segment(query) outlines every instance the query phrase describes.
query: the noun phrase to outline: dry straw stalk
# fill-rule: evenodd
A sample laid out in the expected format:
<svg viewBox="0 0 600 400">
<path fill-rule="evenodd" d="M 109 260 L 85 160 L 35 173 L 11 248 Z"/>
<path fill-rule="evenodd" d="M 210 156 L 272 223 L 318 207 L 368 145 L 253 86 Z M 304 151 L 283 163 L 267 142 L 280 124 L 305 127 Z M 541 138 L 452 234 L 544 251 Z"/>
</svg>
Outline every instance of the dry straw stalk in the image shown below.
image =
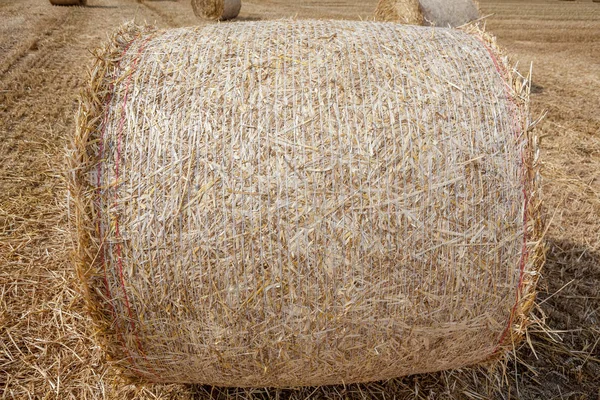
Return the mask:
<svg viewBox="0 0 600 400">
<path fill-rule="evenodd" d="M 360 382 L 465 366 L 497 358 L 523 335 L 543 254 L 534 140 L 528 128 L 528 85 L 511 68 L 490 37 L 472 27 L 465 31 L 365 22 L 276 21 L 160 31 L 126 26 L 98 53 L 89 85 L 82 97 L 77 130 L 70 161 L 77 262 L 85 294 L 107 352 L 128 374 L 155 382 L 189 382 L 228 386 L 292 386 Z"/>
<path fill-rule="evenodd" d="M 195 15 L 203 19 L 214 20 L 227 20 L 236 18 L 240 12 L 241 6 L 241 0 L 192 0 L 191 3 Z"/>
</svg>

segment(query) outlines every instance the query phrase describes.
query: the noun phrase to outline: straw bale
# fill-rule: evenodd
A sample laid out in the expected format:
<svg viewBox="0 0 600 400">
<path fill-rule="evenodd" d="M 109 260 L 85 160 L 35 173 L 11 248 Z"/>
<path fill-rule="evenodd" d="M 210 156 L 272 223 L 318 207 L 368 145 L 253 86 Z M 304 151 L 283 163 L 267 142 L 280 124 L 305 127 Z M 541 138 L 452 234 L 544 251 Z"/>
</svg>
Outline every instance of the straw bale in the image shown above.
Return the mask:
<svg viewBox="0 0 600 400">
<path fill-rule="evenodd" d="M 375 11 L 375 19 L 379 21 L 391 21 L 406 24 L 447 27 L 458 27 L 479 18 L 478 2 L 472 0 L 380 0 Z"/>
<path fill-rule="evenodd" d="M 457 27 L 466 24 L 479 18 L 480 16 L 477 4 L 474 0 L 419 0 L 421 11 L 424 19 L 425 25 L 443 27 Z"/>
<path fill-rule="evenodd" d="M 87 302 L 97 325 L 99 337 L 112 360 L 128 374 L 147 381 L 197 383 L 237 387 L 264 386 L 284 387 L 362 382 L 465 366 L 500 357 L 524 332 L 543 255 L 535 142 L 528 126 L 528 81 L 520 79 L 489 36 L 469 26 L 468 31 L 373 22 L 327 21 L 271 21 L 166 30 L 125 26 L 98 52 L 90 82 L 81 99 L 77 130 L 70 156 L 70 186 L 77 266 Z"/>
<path fill-rule="evenodd" d="M 404 24 L 421 25 L 423 24 L 423 17 L 419 7 L 419 0 L 379 0 L 375 12 L 375 19 L 378 21 L 390 21 L 399 22 Z"/>
<path fill-rule="evenodd" d="M 191 2 L 194 13 L 197 16 L 204 19 L 215 20 L 227 20 L 236 18 L 240 12 L 241 6 L 241 0 L 192 0 Z"/>
</svg>

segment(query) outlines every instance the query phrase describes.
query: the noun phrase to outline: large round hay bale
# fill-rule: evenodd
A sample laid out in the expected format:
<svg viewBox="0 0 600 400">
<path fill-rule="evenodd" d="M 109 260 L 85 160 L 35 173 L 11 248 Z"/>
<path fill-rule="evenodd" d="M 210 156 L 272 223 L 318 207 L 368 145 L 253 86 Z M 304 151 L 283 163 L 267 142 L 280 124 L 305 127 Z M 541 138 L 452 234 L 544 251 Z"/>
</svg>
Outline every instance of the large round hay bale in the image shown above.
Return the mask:
<svg viewBox="0 0 600 400">
<path fill-rule="evenodd" d="M 241 6 L 241 0 L 192 0 L 191 3 L 195 15 L 201 18 L 211 20 L 227 20 L 236 18 L 240 12 Z"/>
<path fill-rule="evenodd" d="M 388 21 L 399 22 L 404 24 L 419 25 L 423 25 L 423 17 L 419 7 L 419 0 L 379 0 L 375 12 L 375 19 L 378 21 Z"/>
<path fill-rule="evenodd" d="M 49 0 L 52 5 L 67 5 L 74 6 L 78 5 L 82 6 L 86 5 L 87 1 L 88 0 Z"/>
<path fill-rule="evenodd" d="M 125 26 L 99 54 L 82 101 L 70 164 L 79 274 L 103 343 L 112 359 L 132 374 L 156 382 L 189 382 L 228 386 L 294 386 L 361 382 L 458 367 L 490 360 L 513 346 L 525 327 L 542 254 L 533 138 L 528 130 L 527 93 L 494 44 L 484 33 L 386 23 L 337 21 L 276 21 L 212 26 L 161 31 Z"/>
<path fill-rule="evenodd" d="M 480 16 L 476 2 L 473 0 L 419 0 L 421 10 L 425 24 L 426 25 L 441 27 L 457 27 L 466 24 L 479 18 Z"/>
</svg>

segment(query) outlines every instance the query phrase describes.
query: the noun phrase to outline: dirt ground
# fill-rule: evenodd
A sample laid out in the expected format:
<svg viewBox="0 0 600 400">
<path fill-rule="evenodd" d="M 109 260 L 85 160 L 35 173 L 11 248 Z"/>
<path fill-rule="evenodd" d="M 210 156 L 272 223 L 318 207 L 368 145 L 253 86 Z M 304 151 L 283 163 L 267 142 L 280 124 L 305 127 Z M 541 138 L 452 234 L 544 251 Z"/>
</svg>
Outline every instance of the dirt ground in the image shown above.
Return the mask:
<svg viewBox="0 0 600 400">
<path fill-rule="evenodd" d="M 542 140 L 545 211 L 550 224 L 547 232 L 548 258 L 540 284 L 536 318 L 546 317 L 546 327 L 534 324 L 529 331 L 528 342 L 516 350 L 504 367 L 494 371 L 480 368 L 404 378 L 371 384 L 283 391 L 273 390 L 244 391 L 180 385 L 116 386 L 99 347 L 90 339 L 93 334 L 77 290 L 76 277 L 69 262 L 71 244 L 68 233 L 63 153 L 73 132 L 78 90 L 85 84 L 93 49 L 121 24 L 133 20 L 168 27 L 203 24 L 193 16 L 189 1 L 88 0 L 88 7 L 55 7 L 43 0 L 0 0 L 0 399 L 45 398 L 69 399 L 266 398 L 354 398 L 577 399 L 600 400 L 600 4 L 582 0 L 566 2 L 555 0 L 518 1 L 480 0 L 488 29 L 527 72 L 533 62 L 532 116 L 547 115 L 537 128 Z M 309 18 L 370 19 L 377 0 L 360 1 L 348 0 L 253 0 L 244 2 L 239 21 L 288 17 Z"/>
</svg>

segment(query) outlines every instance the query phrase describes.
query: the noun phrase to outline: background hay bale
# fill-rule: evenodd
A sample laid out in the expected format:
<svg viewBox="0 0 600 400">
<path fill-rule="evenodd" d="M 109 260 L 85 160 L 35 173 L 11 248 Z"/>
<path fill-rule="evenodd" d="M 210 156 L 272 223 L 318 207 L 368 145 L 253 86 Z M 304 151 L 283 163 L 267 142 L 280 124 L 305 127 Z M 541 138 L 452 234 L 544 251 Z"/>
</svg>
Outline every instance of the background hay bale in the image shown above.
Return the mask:
<svg viewBox="0 0 600 400">
<path fill-rule="evenodd" d="M 330 21 L 276 21 L 160 31 L 126 27 L 100 52 L 80 108 L 79 126 L 70 160 L 78 268 L 89 305 L 109 355 L 129 373 L 149 381 L 202 383 L 223 386 L 292 386 L 358 382 L 464 366 L 497 357 L 523 335 L 542 257 L 537 183 L 534 161 L 535 144 L 527 128 L 527 87 L 512 73 L 492 41 L 482 33 L 381 23 Z"/>
<path fill-rule="evenodd" d="M 375 19 L 378 21 L 390 21 L 399 22 L 404 24 L 421 25 L 423 24 L 423 17 L 419 7 L 419 0 L 379 0 L 375 12 Z"/>
<path fill-rule="evenodd" d="M 241 8 L 241 0 L 192 0 L 191 2 L 194 13 L 197 16 L 204 19 L 215 20 L 229 20 L 237 17 Z"/>
<path fill-rule="evenodd" d="M 86 5 L 87 1 L 88 0 L 49 0 L 52 5 L 78 5 L 82 6 Z"/>
<path fill-rule="evenodd" d="M 479 18 L 479 11 L 475 1 L 471 0 L 419 0 L 421 11 L 426 25 L 442 27 L 457 27 L 463 25 Z"/>
<path fill-rule="evenodd" d="M 379 21 L 390 21 L 416 25 L 422 25 L 444 27 L 458 27 L 479 18 L 479 12 L 477 2 L 473 0 L 380 0 L 375 11 L 375 19 Z"/>
</svg>

